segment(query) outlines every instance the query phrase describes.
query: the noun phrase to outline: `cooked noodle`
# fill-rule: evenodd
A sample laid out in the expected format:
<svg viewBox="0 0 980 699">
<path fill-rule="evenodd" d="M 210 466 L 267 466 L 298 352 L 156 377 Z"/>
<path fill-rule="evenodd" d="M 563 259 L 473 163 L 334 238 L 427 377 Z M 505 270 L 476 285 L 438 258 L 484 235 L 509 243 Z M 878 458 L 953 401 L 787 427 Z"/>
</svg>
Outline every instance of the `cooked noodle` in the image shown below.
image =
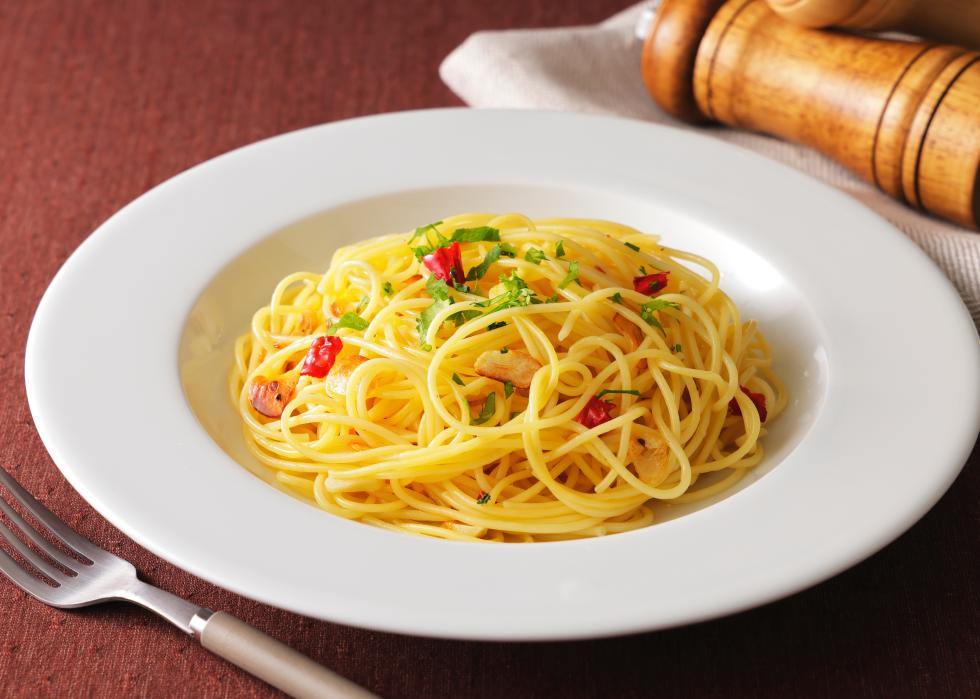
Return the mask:
<svg viewBox="0 0 980 699">
<path fill-rule="evenodd" d="M 400 531 L 461 540 L 536 541 L 605 535 L 651 524 L 658 501 L 680 503 L 707 497 L 730 487 L 762 459 L 763 418 L 771 421 L 786 405 L 785 391 L 771 369 L 770 349 L 754 321 L 744 322 L 732 301 L 719 288 L 718 268 L 694 254 L 661 246 L 657 238 L 611 222 L 573 219 L 531 220 L 521 215 L 463 214 L 408 234 L 385 235 L 337 250 L 326 273 L 298 272 L 283 278 L 237 343 L 230 387 L 250 450 L 283 484 L 333 514 Z M 411 247 L 444 245 L 460 229 L 477 232 L 458 235 L 463 270 L 477 269 L 491 257 L 483 277 L 460 286 L 437 284 L 439 275 Z M 324 378 L 299 374 L 315 340 L 329 330 L 343 341 L 334 366 Z M 511 381 L 476 370 L 488 357 L 503 365 L 524 361 L 524 377 Z M 271 385 L 264 398 L 281 400 L 282 416 L 256 410 L 256 390 Z M 667 282 L 636 291 L 645 274 Z M 533 374 L 526 391 L 519 384 Z"/>
</svg>

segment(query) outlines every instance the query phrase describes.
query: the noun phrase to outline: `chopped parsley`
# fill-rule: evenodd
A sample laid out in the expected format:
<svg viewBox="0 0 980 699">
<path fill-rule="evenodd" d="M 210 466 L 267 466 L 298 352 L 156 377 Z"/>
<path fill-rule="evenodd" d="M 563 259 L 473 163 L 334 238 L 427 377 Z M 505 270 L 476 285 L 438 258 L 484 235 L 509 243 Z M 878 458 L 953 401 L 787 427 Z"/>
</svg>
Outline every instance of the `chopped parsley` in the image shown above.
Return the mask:
<svg viewBox="0 0 980 699">
<path fill-rule="evenodd" d="M 432 347 L 425 340 L 428 330 L 436 315 L 444 309 L 452 305 L 453 301 L 451 297 L 449 288 L 445 281 L 439 279 L 432 275 L 426 281 L 426 291 L 434 300 L 433 304 L 426 308 L 419 316 L 416 322 L 420 343 L 423 350 L 430 351 Z"/>
<path fill-rule="evenodd" d="M 627 394 L 635 396 L 640 396 L 640 392 L 637 390 L 621 390 L 605 389 L 596 394 L 595 398 L 600 399 L 604 396 L 610 394 Z"/>
<path fill-rule="evenodd" d="M 471 309 L 470 310 L 466 310 L 455 313 L 448 316 L 448 320 L 454 323 L 458 327 L 471 319 L 483 315 L 480 311 Z"/>
<path fill-rule="evenodd" d="M 498 281 L 504 286 L 506 293 L 514 293 L 521 294 L 527 292 L 533 295 L 533 293 L 527 286 L 525 280 L 518 275 L 516 271 L 513 271 L 510 275 L 498 277 Z"/>
<path fill-rule="evenodd" d="M 470 269 L 466 277 L 467 281 L 475 281 L 483 278 L 489 269 L 500 257 L 504 251 L 500 244 L 495 244 L 490 250 L 480 264 L 475 266 Z"/>
<path fill-rule="evenodd" d="M 558 294 L 554 293 L 546 299 L 545 303 L 554 303 L 558 302 L 559 298 Z"/>
<path fill-rule="evenodd" d="M 382 289 L 385 296 L 389 297 L 393 295 L 394 291 L 392 284 L 386 280 L 383 285 Z"/>
<path fill-rule="evenodd" d="M 558 258 L 564 257 L 565 253 L 564 246 L 564 240 L 558 240 L 555 247 L 555 257 Z"/>
<path fill-rule="evenodd" d="M 424 351 L 429 351 L 433 348 L 426 341 L 429 328 L 435 318 L 441 311 L 450 306 L 453 302 L 448 298 L 438 298 L 418 316 L 416 323 L 421 347 Z"/>
<path fill-rule="evenodd" d="M 504 381 L 504 391 L 505 397 L 509 398 L 514 392 L 514 387 L 512 381 Z"/>
<path fill-rule="evenodd" d="M 456 229 L 450 238 L 450 242 L 464 242 L 499 241 L 500 237 L 499 230 L 488 226 L 482 226 L 473 228 L 464 228 Z"/>
<path fill-rule="evenodd" d="M 438 300 L 452 301 L 447 283 L 433 275 L 426 280 L 426 291 L 433 299 Z"/>
<path fill-rule="evenodd" d="M 543 250 L 535 248 L 530 248 L 525 254 L 524 259 L 536 265 L 540 265 L 541 262 L 548 260 Z"/>
<path fill-rule="evenodd" d="M 465 385 L 463 381 L 460 376 L 456 373 L 454 372 L 452 375 L 452 381 L 457 384 L 461 386 Z"/>
<path fill-rule="evenodd" d="M 325 335 L 335 335 L 340 329 L 345 328 L 362 331 L 368 327 L 369 322 L 355 313 L 349 312 L 343 314 L 340 318 L 327 329 Z"/>
<path fill-rule="evenodd" d="M 509 243 L 504 242 L 500 244 L 501 248 L 501 256 L 508 257 L 512 258 L 516 257 L 517 252 L 515 247 Z"/>
<path fill-rule="evenodd" d="M 495 411 L 496 393 L 492 391 L 486 398 L 483 406 L 478 416 L 476 418 L 471 416 L 470 425 L 480 425 L 486 422 L 494 415 Z"/>
<path fill-rule="evenodd" d="M 640 265 L 639 270 L 640 274 L 642 275 L 646 275 L 647 273 L 646 269 L 644 265 Z"/>
<path fill-rule="evenodd" d="M 481 491 L 476 500 L 476 503 L 481 505 L 489 503 L 490 498 L 490 494 L 484 491 Z"/>
<path fill-rule="evenodd" d="M 426 236 L 430 230 L 435 232 L 439 235 L 437 227 L 444 222 L 440 220 L 415 229 L 415 230 L 408 242 L 411 243 L 421 236 Z"/>
<path fill-rule="evenodd" d="M 516 417 L 522 414 L 523 411 L 512 411 L 509 416 L 509 420 L 513 420 Z"/>
<path fill-rule="evenodd" d="M 507 308 L 529 305 L 535 301 L 534 292 L 529 288 L 524 280 L 514 271 L 508 276 L 502 276 L 497 279 L 504 287 L 505 291 L 497 296 L 475 304 L 477 307 L 489 309 L 484 312 L 488 314 Z"/>
<path fill-rule="evenodd" d="M 578 260 L 572 260 L 569 264 L 568 272 L 562 281 L 558 285 L 558 289 L 564 289 L 572 283 L 574 282 L 578 282 L 579 278 L 579 272 L 580 266 Z"/>
<path fill-rule="evenodd" d="M 444 222 L 440 221 L 423 227 L 417 228 L 408 242 L 410 244 L 420 237 L 424 238 L 425 244 L 411 248 L 414 254 L 418 260 L 440 248 L 449 246 L 456 242 L 500 241 L 499 229 L 486 226 L 456 229 L 449 238 L 442 235 L 436 227 Z M 436 239 L 434 243 L 429 235 L 430 231 L 435 233 Z"/>
<path fill-rule="evenodd" d="M 621 293 L 617 292 L 612 295 L 611 299 L 613 303 L 619 304 L 623 304 Z"/>
<path fill-rule="evenodd" d="M 509 352 L 509 348 L 505 347 L 503 347 L 500 351 L 499 349 L 500 354 L 506 354 Z"/>
<path fill-rule="evenodd" d="M 635 251 L 640 251 L 640 248 L 636 245 L 628 242 L 624 242 L 624 245 L 629 248 Z"/>
<path fill-rule="evenodd" d="M 487 331 L 491 331 L 496 329 L 507 325 L 507 323 L 503 321 L 495 322 L 487 326 Z"/>
<path fill-rule="evenodd" d="M 359 315 L 362 311 L 366 308 L 370 301 L 369 297 L 365 295 L 359 301 L 355 308 L 355 313 Z"/>
<path fill-rule="evenodd" d="M 669 308 L 680 308 L 676 302 L 665 301 L 661 299 L 654 299 L 649 302 L 641 305 L 641 316 L 646 322 L 664 332 L 664 328 L 657 317 L 653 313 Z"/>
<path fill-rule="evenodd" d="M 682 345 L 678 343 L 672 346 L 672 351 L 676 353 L 678 353 L 682 351 Z"/>
</svg>

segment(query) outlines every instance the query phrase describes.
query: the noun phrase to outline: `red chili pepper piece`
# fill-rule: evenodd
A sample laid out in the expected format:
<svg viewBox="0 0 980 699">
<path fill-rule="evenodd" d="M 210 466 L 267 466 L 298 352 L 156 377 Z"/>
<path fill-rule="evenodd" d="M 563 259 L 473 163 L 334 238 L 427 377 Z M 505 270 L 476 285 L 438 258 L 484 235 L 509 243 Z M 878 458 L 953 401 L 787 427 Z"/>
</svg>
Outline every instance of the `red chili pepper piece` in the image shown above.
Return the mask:
<svg viewBox="0 0 980 699">
<path fill-rule="evenodd" d="M 751 391 L 744 386 L 740 386 L 741 391 L 747 395 L 756 407 L 760 417 L 760 421 L 764 423 L 767 418 L 766 398 L 764 394 Z M 734 397 L 729 404 L 729 414 L 734 415 L 741 415 L 741 409 Z"/>
<path fill-rule="evenodd" d="M 301 368 L 300 374 L 321 378 L 327 375 L 333 366 L 337 356 L 343 347 L 341 339 L 335 336 L 319 336 L 312 343 Z"/>
<path fill-rule="evenodd" d="M 451 245 L 437 249 L 422 258 L 423 263 L 433 274 L 436 278 L 451 284 L 465 284 L 465 277 L 461 257 L 461 250 L 459 242 L 453 242 Z"/>
<path fill-rule="evenodd" d="M 610 411 L 615 408 L 615 404 L 611 402 L 601 400 L 593 396 L 587 403 L 575 420 L 589 429 L 610 420 L 612 417 Z"/>
<path fill-rule="evenodd" d="M 652 295 L 666 287 L 668 280 L 669 272 L 660 272 L 643 276 L 635 277 L 633 283 L 635 291 L 648 295 Z"/>
</svg>

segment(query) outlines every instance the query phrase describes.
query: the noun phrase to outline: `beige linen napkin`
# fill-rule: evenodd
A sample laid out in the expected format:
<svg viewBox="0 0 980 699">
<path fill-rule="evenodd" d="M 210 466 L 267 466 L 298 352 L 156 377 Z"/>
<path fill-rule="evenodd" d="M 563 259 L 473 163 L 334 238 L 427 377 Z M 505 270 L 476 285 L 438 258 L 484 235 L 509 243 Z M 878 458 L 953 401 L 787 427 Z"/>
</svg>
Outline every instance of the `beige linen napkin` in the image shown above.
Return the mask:
<svg viewBox="0 0 980 699">
<path fill-rule="evenodd" d="M 852 195 L 897 226 L 916 243 L 946 272 L 965 302 L 976 324 L 980 327 L 980 234 L 913 211 L 898 203 L 831 160 L 810 149 L 765 136 L 723 128 L 698 128 L 683 124 L 665 114 L 652 102 L 641 80 L 639 65 L 640 45 L 632 32 L 645 2 L 618 13 L 599 25 L 556 29 L 491 31 L 474 33 L 447 57 L 439 70 L 443 80 L 459 97 L 473 107 L 547 109 L 612 114 L 647 120 L 693 130 L 745 147 L 804 171 Z"/>
</svg>

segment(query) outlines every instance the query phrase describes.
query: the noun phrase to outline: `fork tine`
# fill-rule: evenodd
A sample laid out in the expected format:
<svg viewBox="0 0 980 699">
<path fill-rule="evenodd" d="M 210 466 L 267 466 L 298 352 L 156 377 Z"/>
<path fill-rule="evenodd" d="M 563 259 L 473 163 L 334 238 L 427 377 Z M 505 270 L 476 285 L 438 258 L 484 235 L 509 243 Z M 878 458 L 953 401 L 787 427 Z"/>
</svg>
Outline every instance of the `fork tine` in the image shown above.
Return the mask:
<svg viewBox="0 0 980 699">
<path fill-rule="evenodd" d="M 81 562 L 66 555 L 46 540 L 14 510 L 10 507 L 4 499 L 0 497 L 0 511 L 10 519 L 19 530 L 47 555 L 69 570 L 76 572 Z"/>
<path fill-rule="evenodd" d="M 31 595 L 48 604 L 54 603 L 57 596 L 58 588 L 54 588 L 45 582 L 27 572 L 23 567 L 4 551 L 0 548 L 0 571 L 13 582 Z"/>
<path fill-rule="evenodd" d="M 108 557 L 116 558 L 72 530 L 18 484 L 4 468 L 0 467 L 0 482 L 22 506 L 49 529 L 62 543 L 75 552 L 93 562 Z"/>
<path fill-rule="evenodd" d="M 0 522 L 0 536 L 4 539 L 37 570 L 50 579 L 56 581 L 59 585 L 66 577 L 64 573 L 56 568 L 33 551 L 18 538 L 9 528 L 6 524 Z"/>
</svg>

